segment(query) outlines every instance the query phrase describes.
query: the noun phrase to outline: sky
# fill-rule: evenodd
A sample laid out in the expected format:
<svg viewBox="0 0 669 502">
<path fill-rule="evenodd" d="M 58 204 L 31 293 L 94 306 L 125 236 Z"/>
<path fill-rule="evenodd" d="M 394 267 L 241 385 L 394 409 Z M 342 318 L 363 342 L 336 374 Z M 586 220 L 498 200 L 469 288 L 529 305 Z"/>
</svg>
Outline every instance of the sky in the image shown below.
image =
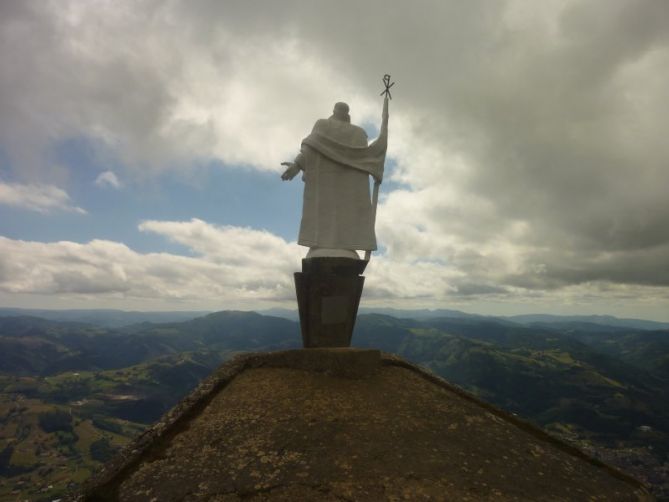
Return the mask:
<svg viewBox="0 0 669 502">
<path fill-rule="evenodd" d="M 496 315 L 521 313 L 604 314 L 669 321 L 669 101 L 669 2 L 662 0 L 423 0 L 412 2 L 377 0 L 200 1 L 6 0 L 0 8 L 0 306 L 35 308 L 117 308 L 133 310 L 201 310 L 295 308 L 293 278 L 307 249 L 297 245 L 303 185 L 299 178 L 282 183 L 280 162 L 292 160 L 316 119 L 328 117 L 337 100 L 350 104 L 352 120 L 374 137 L 381 122 L 383 74 L 392 74 L 388 153 L 377 213 L 376 232 L 380 247 L 368 265 L 362 307 L 444 308 Z"/>
</svg>

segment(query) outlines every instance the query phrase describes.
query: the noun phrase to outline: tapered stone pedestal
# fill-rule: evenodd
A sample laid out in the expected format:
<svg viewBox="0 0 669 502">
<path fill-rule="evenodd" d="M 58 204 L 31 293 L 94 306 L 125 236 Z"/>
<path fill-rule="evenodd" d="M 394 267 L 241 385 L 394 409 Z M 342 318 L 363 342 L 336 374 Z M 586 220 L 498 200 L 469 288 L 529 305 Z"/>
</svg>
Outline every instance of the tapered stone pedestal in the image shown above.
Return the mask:
<svg viewBox="0 0 669 502">
<path fill-rule="evenodd" d="M 294 273 L 298 303 L 303 344 L 304 348 L 321 347 L 348 347 L 350 344 L 365 279 L 361 276 L 368 262 L 359 259 L 332 257 L 318 257 L 302 259 L 302 272 Z"/>
</svg>

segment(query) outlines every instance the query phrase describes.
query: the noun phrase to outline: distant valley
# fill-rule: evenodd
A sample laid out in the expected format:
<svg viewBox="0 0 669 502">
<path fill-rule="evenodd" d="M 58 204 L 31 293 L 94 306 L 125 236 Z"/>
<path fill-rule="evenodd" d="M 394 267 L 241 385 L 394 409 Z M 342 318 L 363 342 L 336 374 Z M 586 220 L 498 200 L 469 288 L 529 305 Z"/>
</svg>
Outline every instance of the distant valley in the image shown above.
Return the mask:
<svg viewBox="0 0 669 502">
<path fill-rule="evenodd" d="M 221 363 L 240 352 L 290 349 L 300 347 L 299 327 L 286 310 L 280 317 L 247 312 L 224 311 L 205 315 L 195 312 L 167 313 L 145 313 L 113 311 L 41 311 L 0 310 L 0 500 L 52 500 L 80 482 L 124 444 L 159 417 Z M 430 370 L 487 401 L 534 422 L 566 440 L 647 480 L 661 498 L 669 494 L 669 324 L 638 320 L 626 320 L 596 316 L 577 317 L 523 316 L 516 318 L 485 317 L 453 311 L 413 311 L 418 320 L 408 316 L 412 311 L 392 311 L 396 316 L 379 313 L 360 314 L 353 339 L 356 346 L 376 348 L 399 355 Z"/>
</svg>

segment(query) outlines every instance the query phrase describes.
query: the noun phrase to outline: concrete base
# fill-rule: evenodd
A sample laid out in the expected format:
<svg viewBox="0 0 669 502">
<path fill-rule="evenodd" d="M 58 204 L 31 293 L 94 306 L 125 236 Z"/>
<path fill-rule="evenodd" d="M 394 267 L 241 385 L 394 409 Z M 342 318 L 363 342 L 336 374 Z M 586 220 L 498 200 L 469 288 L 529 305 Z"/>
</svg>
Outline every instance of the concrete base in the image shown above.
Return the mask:
<svg viewBox="0 0 669 502">
<path fill-rule="evenodd" d="M 243 354 L 225 363 L 159 421 L 137 437 L 85 484 L 80 494 L 63 498 L 77 502 L 218 501 L 464 500 L 491 501 L 543 500 L 566 501 L 578 500 L 653 501 L 653 497 L 639 482 L 549 435 L 537 427 L 484 402 L 432 374 L 394 356 L 382 355 L 374 373 L 366 378 L 339 378 L 329 372 L 350 365 L 365 369 L 378 352 L 353 349 L 305 349 L 293 351 Z"/>
<path fill-rule="evenodd" d="M 304 348 L 325 347 L 349 347 L 365 279 L 361 275 L 366 267 L 367 261 L 357 259 L 336 257 L 315 257 L 302 259 L 302 272 L 295 273 L 295 280 L 303 344 Z"/>
<path fill-rule="evenodd" d="M 329 376 L 344 378 L 366 378 L 375 374 L 381 366 L 381 354 L 379 350 L 371 349 L 343 348 L 311 348 L 306 350 L 294 350 L 275 352 L 264 354 L 256 367 L 268 367 L 297 369 L 325 374 Z"/>
<path fill-rule="evenodd" d="M 309 250 L 305 258 L 327 257 L 331 257 L 348 258 L 359 260 L 361 258 L 355 250 L 345 249 L 321 248 L 313 247 L 309 249 Z"/>
</svg>

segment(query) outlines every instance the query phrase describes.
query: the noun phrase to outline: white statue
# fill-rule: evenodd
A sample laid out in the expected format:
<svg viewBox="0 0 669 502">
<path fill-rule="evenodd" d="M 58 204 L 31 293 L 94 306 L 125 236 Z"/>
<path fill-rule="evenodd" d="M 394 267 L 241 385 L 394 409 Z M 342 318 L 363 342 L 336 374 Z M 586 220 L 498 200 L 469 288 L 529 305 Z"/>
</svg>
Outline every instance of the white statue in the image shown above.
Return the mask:
<svg viewBox="0 0 669 502">
<path fill-rule="evenodd" d="M 382 123 L 379 137 L 369 145 L 365 131 L 361 128 L 350 123 L 349 108 L 346 103 L 336 103 L 331 118 L 317 120 L 310 135 L 302 141 L 301 150 L 293 162 L 281 163 L 289 168 L 282 175 L 282 180 L 292 180 L 302 169 L 305 186 L 302 217 L 298 243 L 310 248 L 307 258 L 325 256 L 349 257 L 359 259 L 356 250 L 365 250 L 367 261 L 372 250 L 377 249 L 374 227 L 379 184 L 382 182 L 387 144 L 388 122 L 388 93 L 384 100 Z M 374 198 L 370 200 L 369 175 L 375 179 Z"/>
</svg>

